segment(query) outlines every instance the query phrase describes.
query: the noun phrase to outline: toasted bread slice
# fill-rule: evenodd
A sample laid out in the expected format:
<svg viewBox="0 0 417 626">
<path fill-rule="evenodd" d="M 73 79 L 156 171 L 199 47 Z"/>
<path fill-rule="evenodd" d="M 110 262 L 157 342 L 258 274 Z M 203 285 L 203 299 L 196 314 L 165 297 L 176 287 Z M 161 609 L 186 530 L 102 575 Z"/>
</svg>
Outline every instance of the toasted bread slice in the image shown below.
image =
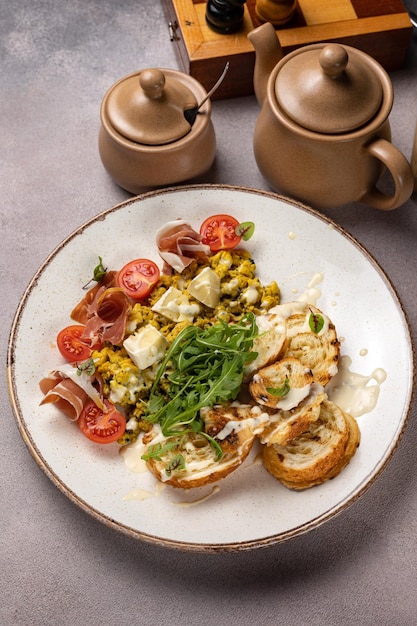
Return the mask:
<svg viewBox="0 0 417 626">
<path fill-rule="evenodd" d="M 270 310 L 285 318 L 287 330 L 286 335 L 286 341 L 281 353 L 281 358 L 292 356 L 297 358 L 307 367 L 312 370 L 314 381 L 320 384 L 324 387 L 337 372 L 340 350 L 340 343 L 337 337 L 335 326 L 328 316 L 311 304 L 297 301 L 298 302 L 279 305 Z"/>
<path fill-rule="evenodd" d="M 318 419 L 310 425 L 307 431 L 291 441 L 285 446 L 274 444 L 263 448 L 263 457 L 264 465 L 269 472 L 284 484 L 294 489 L 304 489 L 308 485 L 316 484 L 325 481 L 331 472 L 342 460 L 347 448 L 348 441 L 351 435 L 350 424 L 343 411 L 336 405 L 328 400 L 324 400 L 320 406 L 320 413 Z"/>
<path fill-rule="evenodd" d="M 275 314 L 266 314 L 257 316 L 256 320 L 259 334 L 254 340 L 252 351 L 257 352 L 257 357 L 251 362 L 246 365 L 244 372 L 244 381 L 247 382 L 255 372 L 278 359 L 282 351 L 286 337 L 286 327 L 285 320 Z"/>
<path fill-rule="evenodd" d="M 338 463 L 332 467 L 329 471 L 313 481 L 300 482 L 294 483 L 290 481 L 280 481 L 288 488 L 296 490 L 301 490 L 309 488 L 322 483 L 335 477 L 348 465 L 360 444 L 360 431 L 356 420 L 349 413 L 344 413 L 346 419 L 349 425 L 349 436 L 345 451 Z"/>
<path fill-rule="evenodd" d="M 163 438 L 159 426 L 144 436 L 143 441 L 148 446 L 147 451 L 153 451 L 153 455 L 147 460 L 148 468 L 158 480 L 174 487 L 187 489 L 204 486 L 222 479 L 239 467 L 249 454 L 256 436 L 262 429 L 269 417 L 258 407 L 234 403 L 202 409 L 200 413 L 205 425 L 205 431 L 209 438 L 202 433 L 185 433 L 179 436 Z M 218 448 L 210 442 L 210 438 L 214 439 Z M 221 449 L 221 458 L 219 458 L 219 449 Z M 156 448 L 159 443 L 160 449 Z"/>
<path fill-rule="evenodd" d="M 303 365 L 301 361 L 293 357 L 288 357 L 277 361 L 259 370 L 254 375 L 249 385 L 249 390 L 251 395 L 258 404 L 272 408 L 281 408 L 284 410 L 290 410 L 296 407 L 302 400 L 308 396 L 313 379 L 312 371 Z"/>
<path fill-rule="evenodd" d="M 349 427 L 349 438 L 343 455 L 339 462 L 336 464 L 328 474 L 326 480 L 334 477 L 342 471 L 347 466 L 359 447 L 361 438 L 359 426 L 355 418 L 345 411 L 344 415 Z"/>
<path fill-rule="evenodd" d="M 295 409 L 289 410 L 279 410 L 270 415 L 269 422 L 259 436 L 261 443 L 268 445 L 277 444 L 285 446 L 292 440 L 308 430 L 309 426 L 319 418 L 320 412 L 320 405 L 327 397 L 322 386 L 317 383 L 312 383 L 309 394 Z"/>
</svg>

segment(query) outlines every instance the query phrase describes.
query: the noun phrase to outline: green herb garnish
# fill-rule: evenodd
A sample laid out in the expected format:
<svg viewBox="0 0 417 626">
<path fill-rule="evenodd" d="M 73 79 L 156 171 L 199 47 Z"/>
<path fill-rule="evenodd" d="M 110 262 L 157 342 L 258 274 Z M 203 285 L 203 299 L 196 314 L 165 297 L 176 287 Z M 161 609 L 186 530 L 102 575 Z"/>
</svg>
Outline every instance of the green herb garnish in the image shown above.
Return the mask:
<svg viewBox="0 0 417 626">
<path fill-rule="evenodd" d="M 266 391 L 271 395 L 277 397 L 282 397 L 286 396 L 289 392 L 290 390 L 290 386 L 288 377 L 286 377 L 284 382 L 283 385 L 277 388 L 266 388 Z"/>
<path fill-rule="evenodd" d="M 324 325 L 324 317 L 320 314 L 311 312 L 309 319 L 309 326 L 312 331 L 316 334 L 318 334 L 322 329 Z"/>
<path fill-rule="evenodd" d="M 170 476 L 173 471 L 176 471 L 185 469 L 185 462 L 184 458 L 181 454 L 177 454 L 167 465 L 165 469 L 166 475 Z"/>
<path fill-rule="evenodd" d="M 243 222 L 238 225 L 235 230 L 235 234 L 241 237 L 244 241 L 248 241 L 253 235 L 255 230 L 255 225 L 253 222 L 247 221 L 248 222 Z"/>
<path fill-rule="evenodd" d="M 87 289 L 93 281 L 94 282 L 100 282 L 101 280 L 105 275 L 107 271 L 107 267 L 106 269 L 103 264 L 102 258 L 103 257 L 99 256 L 99 262 L 95 267 L 93 271 L 93 276 L 83 287 L 83 289 Z"/>
<path fill-rule="evenodd" d="M 76 366 L 76 373 L 79 377 L 80 376 L 84 373 L 89 376 L 92 376 L 95 372 L 95 364 L 93 358 L 90 357 L 90 358 L 85 361 L 81 363 L 77 363 Z"/>
</svg>

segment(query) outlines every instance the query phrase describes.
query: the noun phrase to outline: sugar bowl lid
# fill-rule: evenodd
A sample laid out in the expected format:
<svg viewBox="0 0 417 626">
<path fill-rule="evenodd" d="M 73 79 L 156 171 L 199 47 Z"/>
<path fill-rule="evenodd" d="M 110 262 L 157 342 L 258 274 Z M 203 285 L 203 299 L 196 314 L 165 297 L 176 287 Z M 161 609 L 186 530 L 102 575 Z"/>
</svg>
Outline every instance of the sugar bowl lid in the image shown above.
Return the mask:
<svg viewBox="0 0 417 626">
<path fill-rule="evenodd" d="M 333 134 L 350 132 L 366 124 L 379 111 L 383 97 L 383 88 L 378 76 L 367 60 L 367 55 L 353 48 L 336 44 L 314 45 L 298 51 L 285 62 L 285 57 L 275 83 L 275 95 L 278 102 L 288 117 L 306 129 L 325 134 Z"/>
<path fill-rule="evenodd" d="M 136 143 L 148 145 L 162 145 L 176 141 L 183 137 L 191 130 L 191 126 L 184 116 L 184 111 L 197 105 L 197 101 L 191 90 L 175 78 L 159 69 L 150 68 L 128 76 L 116 83 L 110 91 L 105 102 L 105 113 L 110 123 L 117 132 L 127 139 Z"/>
</svg>

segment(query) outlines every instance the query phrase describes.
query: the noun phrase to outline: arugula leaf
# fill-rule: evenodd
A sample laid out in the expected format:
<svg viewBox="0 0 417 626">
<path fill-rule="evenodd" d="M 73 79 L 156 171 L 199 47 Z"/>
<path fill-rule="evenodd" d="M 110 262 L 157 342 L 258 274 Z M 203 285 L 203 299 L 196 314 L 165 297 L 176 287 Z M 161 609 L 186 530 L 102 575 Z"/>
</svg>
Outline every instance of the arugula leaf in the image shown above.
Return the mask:
<svg viewBox="0 0 417 626">
<path fill-rule="evenodd" d="M 215 451 L 216 455 L 216 459 L 219 460 L 221 459 L 223 455 L 223 451 L 221 447 L 217 441 L 212 437 L 206 433 L 205 432 L 201 432 L 202 435 L 208 439 L 208 440 Z"/>
<path fill-rule="evenodd" d="M 240 322 L 231 324 L 221 321 L 205 329 L 194 326 L 187 327 L 180 332 L 171 345 L 158 369 L 151 391 L 146 418 L 150 422 L 160 424 L 164 436 L 182 435 L 185 429 L 194 430 L 194 423 L 198 418 L 201 408 L 228 401 L 233 401 L 237 396 L 241 387 L 245 365 L 256 357 L 258 353 L 251 351 L 253 341 L 258 333 L 254 314 L 248 313 Z M 169 381 L 168 399 L 162 395 L 158 386 L 161 378 L 166 375 Z"/>
<path fill-rule="evenodd" d="M 146 461 L 152 458 L 156 460 L 161 461 L 164 454 L 168 451 L 172 449 L 177 446 L 177 441 L 172 440 L 168 442 L 163 445 L 159 443 L 149 446 L 148 450 L 146 454 L 142 455 L 142 459 Z"/>
</svg>

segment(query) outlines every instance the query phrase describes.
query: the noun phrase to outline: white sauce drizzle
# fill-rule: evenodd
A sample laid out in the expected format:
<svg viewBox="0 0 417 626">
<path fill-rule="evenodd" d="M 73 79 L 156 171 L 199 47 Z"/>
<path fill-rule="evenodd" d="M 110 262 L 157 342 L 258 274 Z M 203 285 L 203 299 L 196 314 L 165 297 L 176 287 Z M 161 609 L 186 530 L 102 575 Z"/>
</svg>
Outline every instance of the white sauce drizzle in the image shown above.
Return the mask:
<svg viewBox="0 0 417 626">
<path fill-rule="evenodd" d="M 326 388 L 329 399 L 339 406 L 343 410 L 349 413 L 356 418 L 368 413 L 374 409 L 378 400 L 381 384 L 386 380 L 387 374 L 382 368 L 375 369 L 371 374 L 367 376 L 353 372 L 349 369 L 353 360 L 348 356 L 344 355 L 339 359 L 339 372 L 330 382 Z M 370 381 L 375 381 L 376 384 L 369 385 Z"/>
<path fill-rule="evenodd" d="M 139 488 L 135 488 L 128 492 L 128 493 L 121 499 L 125 501 L 130 500 L 142 501 L 150 498 L 159 496 L 166 487 L 167 486 L 161 483 L 156 483 L 155 490 L 154 492 L 147 490 Z"/>
<path fill-rule="evenodd" d="M 206 501 L 220 491 L 220 487 L 218 485 L 214 485 L 216 486 L 213 486 L 210 492 L 204 496 L 193 501 L 182 501 L 174 503 L 174 505 L 180 507 L 185 508 L 189 508 L 193 506 L 198 505 Z"/>
<path fill-rule="evenodd" d="M 255 286 L 251 286 L 246 289 L 242 295 L 242 300 L 246 301 L 249 304 L 255 304 L 259 298 L 259 293 L 256 287 Z"/>
<path fill-rule="evenodd" d="M 258 407 L 254 407 L 251 411 L 254 417 L 252 417 L 240 420 L 229 420 L 220 432 L 216 436 L 217 439 L 222 440 L 228 437 L 233 431 L 237 433 L 241 430 L 248 428 L 256 435 L 263 429 L 263 427 L 267 422 L 269 418 L 268 414 L 262 412 Z"/>
<path fill-rule="evenodd" d="M 145 451 L 145 446 L 142 441 L 141 437 L 134 442 L 120 448 L 119 452 L 127 468 L 132 472 L 137 474 L 146 472 L 147 470 L 146 462 L 141 458 Z"/>
<path fill-rule="evenodd" d="M 135 488 L 128 492 L 122 499 L 123 501 L 130 500 L 142 501 L 144 500 L 155 496 L 155 493 L 139 488 Z"/>
<path fill-rule="evenodd" d="M 312 305 L 316 305 L 317 301 L 322 293 L 318 286 L 322 281 L 324 277 L 324 273 L 315 273 L 312 278 L 305 291 L 305 292 L 298 297 L 298 301 L 305 302 Z"/>
<path fill-rule="evenodd" d="M 290 410 L 298 406 L 310 393 L 311 385 L 306 385 L 299 388 L 294 387 L 290 389 L 288 393 L 276 404 L 276 409 L 286 410 Z"/>
</svg>

